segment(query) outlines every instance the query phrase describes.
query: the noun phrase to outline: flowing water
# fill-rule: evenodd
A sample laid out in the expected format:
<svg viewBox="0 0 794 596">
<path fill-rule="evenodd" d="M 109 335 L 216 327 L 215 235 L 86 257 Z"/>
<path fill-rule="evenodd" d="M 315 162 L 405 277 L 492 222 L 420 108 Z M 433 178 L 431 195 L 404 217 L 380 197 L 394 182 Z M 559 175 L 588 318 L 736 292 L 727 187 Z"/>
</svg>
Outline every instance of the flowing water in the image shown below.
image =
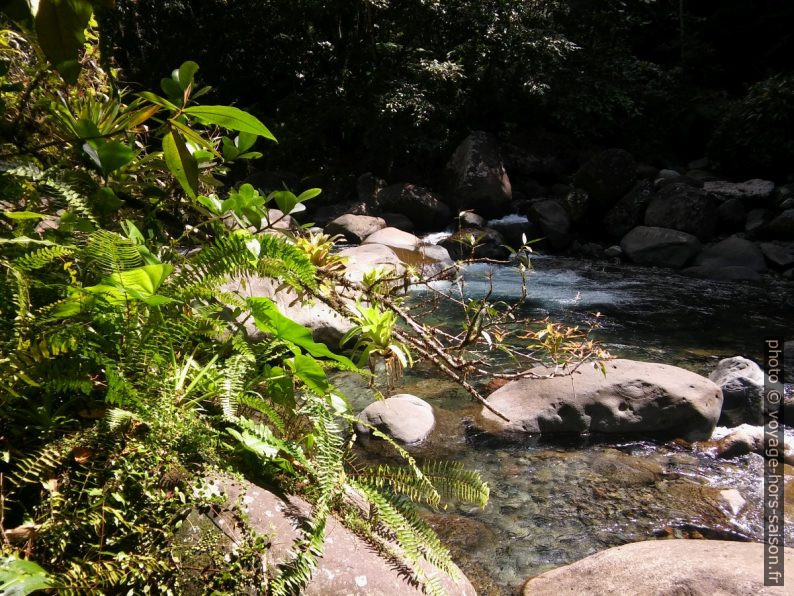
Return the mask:
<svg viewBox="0 0 794 596">
<path fill-rule="evenodd" d="M 427 512 L 427 519 L 446 540 L 458 562 L 482 594 L 513 594 L 527 578 L 610 547 L 651 538 L 683 537 L 760 540 L 764 534 L 761 523 L 762 457 L 754 454 L 730 460 L 717 460 L 710 451 L 678 442 L 662 443 L 633 438 L 601 440 L 581 438 L 567 444 L 529 439 L 523 444 L 507 443 L 479 435 L 467 424 L 476 409 L 464 391 L 421 365 L 406 375 L 395 392 L 413 393 L 431 402 L 437 410 L 437 426 L 427 443 L 412 449 L 418 457 L 458 460 L 479 471 L 491 487 L 491 501 L 484 510 L 466 506 L 453 507 L 444 512 Z M 741 355 L 760 361 L 764 336 L 794 336 L 794 285 L 779 281 L 719 283 L 683 277 L 672 272 L 553 257 L 537 257 L 530 275 L 526 315 L 585 325 L 596 311 L 605 315 L 595 336 L 616 356 L 674 364 L 706 375 L 722 357 Z M 516 301 L 521 295 L 520 276 L 511 268 L 474 265 L 465 270 L 467 295 L 481 296 L 493 286 L 492 300 Z M 336 380 L 360 410 L 371 400 L 370 394 L 348 375 Z M 387 457 L 380 443 L 371 440 L 362 448 L 362 458 L 380 462 Z M 786 541 L 794 541 L 794 519 L 787 517 Z M 417 305 L 426 302 L 428 290 L 417 290 L 412 298 Z M 790 506 L 794 490 L 794 483 L 786 489 Z M 457 315 L 441 311 L 441 320 Z"/>
</svg>

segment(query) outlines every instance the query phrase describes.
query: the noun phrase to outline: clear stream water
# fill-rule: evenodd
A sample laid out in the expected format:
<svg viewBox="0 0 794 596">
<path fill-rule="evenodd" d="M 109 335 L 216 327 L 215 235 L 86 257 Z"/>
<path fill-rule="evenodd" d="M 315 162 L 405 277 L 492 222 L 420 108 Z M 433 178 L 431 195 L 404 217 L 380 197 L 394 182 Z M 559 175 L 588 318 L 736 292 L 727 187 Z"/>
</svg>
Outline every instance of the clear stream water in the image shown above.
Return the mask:
<svg viewBox="0 0 794 596">
<path fill-rule="evenodd" d="M 609 547 L 652 538 L 681 537 L 760 540 L 764 534 L 761 523 L 762 457 L 754 454 L 730 460 L 717 460 L 709 451 L 676 442 L 664 443 L 627 438 L 605 441 L 580 439 L 564 444 L 531 439 L 519 445 L 480 437 L 467 422 L 477 409 L 465 392 L 422 365 L 408 372 L 394 392 L 413 393 L 431 402 L 437 409 L 437 427 L 426 443 L 412 449 L 418 457 L 458 460 L 478 470 L 491 487 L 491 499 L 485 510 L 456 505 L 443 512 L 427 512 L 427 519 L 450 545 L 457 562 L 482 594 L 515 594 L 526 579 L 551 568 L 572 562 Z M 794 284 L 771 279 L 758 284 L 713 282 L 680 276 L 674 272 L 555 257 L 536 257 L 529 278 L 528 315 L 576 324 L 586 323 L 595 311 L 605 315 L 595 337 L 616 356 L 673 364 L 707 375 L 722 357 L 741 355 L 760 361 L 764 336 L 794 337 Z M 472 298 L 488 291 L 487 275 L 493 275 L 494 298 L 513 302 L 520 297 L 520 279 L 514 269 L 476 265 L 466 269 L 467 291 Z M 357 381 L 343 375 L 336 382 L 360 410 L 372 397 Z M 361 458 L 379 462 L 390 457 L 378 442 L 370 441 L 362 449 Z M 730 503 L 723 490 L 736 489 L 746 503 Z M 794 518 L 787 517 L 786 540 L 794 540 Z M 788 511 L 794 511 L 794 483 L 787 488 Z M 420 304 L 428 298 L 417 290 L 413 299 Z"/>
</svg>

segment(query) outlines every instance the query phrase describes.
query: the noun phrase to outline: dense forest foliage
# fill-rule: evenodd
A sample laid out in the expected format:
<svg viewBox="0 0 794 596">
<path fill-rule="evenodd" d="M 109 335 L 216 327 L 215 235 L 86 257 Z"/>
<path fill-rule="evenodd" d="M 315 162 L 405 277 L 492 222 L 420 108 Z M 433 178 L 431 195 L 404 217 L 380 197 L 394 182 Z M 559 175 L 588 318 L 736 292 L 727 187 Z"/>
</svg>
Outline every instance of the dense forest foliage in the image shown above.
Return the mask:
<svg viewBox="0 0 794 596">
<path fill-rule="evenodd" d="M 226 0 L 177 1 L 121 0 L 106 16 L 114 30 L 115 54 L 130 80 L 152 87 L 175 60 L 196 59 L 220 98 L 246 106 L 291 136 L 265 158 L 267 167 L 291 170 L 300 162 L 303 175 L 331 171 L 337 175 L 371 170 L 380 175 L 431 177 L 468 130 L 486 130 L 536 152 L 556 147 L 571 152 L 590 145 L 620 146 L 661 167 L 709 155 L 730 176 L 784 176 L 794 155 L 793 88 L 790 57 L 794 52 L 794 8 L 789 3 L 664 0 L 585 2 L 578 1 L 360 0 L 353 2 Z"/>
</svg>

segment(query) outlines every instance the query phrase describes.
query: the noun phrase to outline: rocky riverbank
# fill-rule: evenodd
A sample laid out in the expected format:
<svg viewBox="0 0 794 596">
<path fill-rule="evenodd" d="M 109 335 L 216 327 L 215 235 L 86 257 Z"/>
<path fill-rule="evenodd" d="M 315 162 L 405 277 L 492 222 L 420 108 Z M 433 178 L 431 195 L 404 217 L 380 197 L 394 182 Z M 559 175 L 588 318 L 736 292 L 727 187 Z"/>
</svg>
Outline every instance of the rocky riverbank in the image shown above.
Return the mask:
<svg viewBox="0 0 794 596">
<path fill-rule="evenodd" d="M 517 247 L 523 237 L 541 240 L 533 246 L 553 253 L 619 259 L 632 263 L 678 269 L 688 275 L 723 280 L 758 279 L 767 274 L 794 277 L 794 184 L 758 179 L 733 181 L 720 178 L 709 170 L 705 158 L 682 166 L 660 167 L 638 162 L 624 149 L 607 149 L 580 159 L 562 155 L 550 149 L 548 155 L 530 154 L 515 146 L 500 144 L 494 136 L 475 131 L 461 143 L 431 188 L 404 181 L 387 182 L 371 174 L 361 175 L 354 184 L 341 181 L 329 194 L 331 202 L 313 204 L 303 220 L 312 221 L 330 233 L 343 235 L 349 242 L 362 242 L 380 226 L 418 234 L 449 229 L 456 235 L 445 245 L 454 258 L 472 255 L 471 238 L 476 238 L 475 257 L 506 258 L 505 244 Z M 253 174 L 251 181 L 266 187 L 276 184 L 278 174 Z"/>
</svg>

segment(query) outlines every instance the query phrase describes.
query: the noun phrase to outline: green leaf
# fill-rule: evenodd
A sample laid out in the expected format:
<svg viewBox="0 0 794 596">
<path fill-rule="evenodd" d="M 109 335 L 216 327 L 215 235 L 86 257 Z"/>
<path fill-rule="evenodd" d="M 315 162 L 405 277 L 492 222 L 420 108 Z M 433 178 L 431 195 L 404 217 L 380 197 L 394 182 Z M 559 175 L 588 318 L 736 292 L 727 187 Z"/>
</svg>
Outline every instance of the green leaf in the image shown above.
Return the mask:
<svg viewBox="0 0 794 596">
<path fill-rule="evenodd" d="M 298 202 L 304 202 L 313 198 L 321 194 L 322 190 L 318 188 L 312 188 L 306 190 L 297 197 Z"/>
<path fill-rule="evenodd" d="M 47 215 L 29 211 L 6 211 L 2 214 L 9 219 L 18 220 L 45 219 Z"/>
<path fill-rule="evenodd" d="M 198 192 L 198 165 L 195 159 L 189 151 L 180 135 L 169 130 L 163 138 L 163 151 L 166 164 L 171 172 L 179 182 L 182 187 L 191 198 L 196 199 Z"/>
<path fill-rule="evenodd" d="M 222 147 L 224 160 L 231 161 L 235 159 L 241 152 L 232 140 L 225 136 L 222 139 Z"/>
<path fill-rule="evenodd" d="M 109 277 L 102 280 L 100 284 L 83 288 L 83 290 L 92 294 L 102 295 L 110 304 L 117 304 L 132 300 L 139 300 L 151 306 L 158 306 L 172 301 L 172 299 L 155 294 L 165 278 L 173 271 L 173 266 L 169 264 L 153 264 L 115 273 Z"/>
<path fill-rule="evenodd" d="M 137 94 L 143 98 L 158 106 L 168 109 L 175 112 L 179 110 L 179 107 L 167 100 L 153 93 L 149 92 L 141 92 Z"/>
<path fill-rule="evenodd" d="M 330 388 L 326 374 L 322 367 L 315 359 L 309 356 L 299 354 L 294 357 L 292 362 L 295 375 L 310 389 L 319 395 L 325 395 L 329 392 Z"/>
<path fill-rule="evenodd" d="M 259 456 L 267 459 L 271 459 L 277 456 L 279 452 L 278 441 L 270 429 L 263 425 L 259 425 L 257 435 L 252 434 L 245 430 L 241 435 L 237 430 L 230 428 L 226 429 L 229 434 L 237 439 L 245 449 L 254 453 Z"/>
<path fill-rule="evenodd" d="M 160 82 L 160 87 L 170 100 L 182 103 L 183 95 L 183 90 L 178 82 L 172 78 L 162 78 Z"/>
<path fill-rule="evenodd" d="M 124 203 L 115 193 L 110 187 L 102 187 L 95 193 L 93 197 L 96 208 L 100 213 L 109 214 L 117 211 Z"/>
<path fill-rule="evenodd" d="M 240 152 L 245 152 L 249 150 L 255 143 L 257 139 L 257 135 L 245 132 L 240 132 L 236 137 L 234 141 L 235 146 L 239 149 Z"/>
<path fill-rule="evenodd" d="M 177 76 L 176 79 L 183 92 L 193 83 L 195 74 L 199 68 L 198 64 L 192 61 L 185 61 L 176 72 Z"/>
<path fill-rule="evenodd" d="M 221 202 L 219 198 L 215 195 L 209 196 L 202 195 L 197 198 L 197 201 L 208 209 L 212 214 L 218 215 L 223 212 L 221 208 Z"/>
<path fill-rule="evenodd" d="M 117 141 L 110 141 L 99 145 L 96 150 L 102 171 L 105 177 L 131 162 L 135 157 L 135 153 L 132 148 L 125 144 Z"/>
<path fill-rule="evenodd" d="M 84 31 L 93 12 L 91 4 L 86 0 L 40 0 L 35 19 L 35 27 L 39 44 L 46 57 L 58 71 L 67 83 L 76 84 L 80 72 L 79 53 L 85 41 Z"/>
<path fill-rule="evenodd" d="M 169 264 L 157 264 L 155 265 L 147 265 L 137 268 L 112 274 L 109 279 L 111 283 L 129 293 L 135 293 L 141 296 L 152 296 L 160 286 L 164 280 L 173 271 L 173 266 Z"/>
<path fill-rule="evenodd" d="M 273 301 L 264 297 L 252 297 L 247 300 L 256 324 L 259 329 L 295 346 L 301 348 L 312 356 L 329 358 L 337 361 L 349 369 L 356 369 L 355 365 L 346 357 L 332 353 L 325 344 L 315 342 L 312 338 L 310 330 L 281 314 Z"/>
<path fill-rule="evenodd" d="M 8 556 L 0 559 L 0 594 L 11 596 L 25 596 L 34 592 L 52 587 L 53 582 L 48 573 L 35 562 L 17 558 L 13 556 Z"/>
<path fill-rule="evenodd" d="M 234 107 L 228 106 L 194 106 L 185 109 L 184 113 L 194 116 L 203 122 L 220 126 L 226 129 L 249 133 L 267 138 L 275 142 L 276 139 L 263 123 L 253 116 L 244 111 Z"/>
</svg>

